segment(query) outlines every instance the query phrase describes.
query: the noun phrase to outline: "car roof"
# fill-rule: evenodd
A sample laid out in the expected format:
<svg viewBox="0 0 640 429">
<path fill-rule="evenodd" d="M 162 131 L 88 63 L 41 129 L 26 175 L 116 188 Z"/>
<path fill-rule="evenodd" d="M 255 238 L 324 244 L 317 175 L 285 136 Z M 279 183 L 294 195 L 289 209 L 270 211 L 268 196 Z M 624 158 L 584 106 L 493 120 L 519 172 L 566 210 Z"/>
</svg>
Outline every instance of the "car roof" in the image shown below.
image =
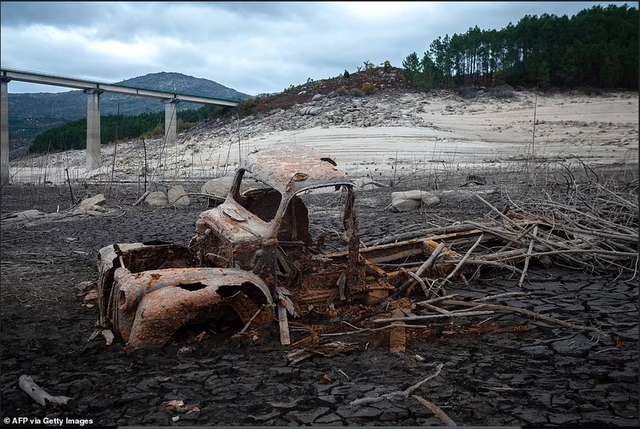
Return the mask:
<svg viewBox="0 0 640 429">
<path fill-rule="evenodd" d="M 283 194 L 293 194 L 305 189 L 315 188 L 324 186 L 339 185 L 353 186 L 353 182 L 349 179 L 348 175 L 337 167 L 335 162 L 330 158 L 322 155 L 312 148 L 301 146 L 294 147 L 280 145 L 272 148 L 255 151 L 245 158 L 241 164 L 242 168 L 252 173 L 255 178 L 271 186 Z"/>
</svg>

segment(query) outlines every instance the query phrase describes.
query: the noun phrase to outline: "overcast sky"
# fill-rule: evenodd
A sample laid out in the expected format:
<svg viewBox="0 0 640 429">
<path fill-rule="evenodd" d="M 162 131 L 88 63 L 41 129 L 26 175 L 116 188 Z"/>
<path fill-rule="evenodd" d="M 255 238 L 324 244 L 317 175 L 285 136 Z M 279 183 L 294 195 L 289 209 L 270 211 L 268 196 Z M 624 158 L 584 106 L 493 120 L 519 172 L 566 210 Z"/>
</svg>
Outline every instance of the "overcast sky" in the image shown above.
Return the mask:
<svg viewBox="0 0 640 429">
<path fill-rule="evenodd" d="M 108 82 L 114 82 L 153 72 L 172 71 L 209 79 L 249 94 L 280 91 L 291 84 L 303 83 L 308 78 L 318 79 L 334 76 L 346 69 L 353 71 L 366 60 L 378 64 L 388 59 L 398 67 L 409 52 L 424 52 L 431 40 L 446 33 L 463 32 L 475 25 L 485 28 L 501 28 L 527 14 L 553 13 L 570 15 L 599 3 L 589 2 L 417 2 L 267 3 L 85 3 L 69 2 L 31 3 L 2 1 L 1 6 L 1 67 L 31 70 Z M 9 84 L 9 92 L 55 92 L 67 89 L 15 82 Z"/>
</svg>

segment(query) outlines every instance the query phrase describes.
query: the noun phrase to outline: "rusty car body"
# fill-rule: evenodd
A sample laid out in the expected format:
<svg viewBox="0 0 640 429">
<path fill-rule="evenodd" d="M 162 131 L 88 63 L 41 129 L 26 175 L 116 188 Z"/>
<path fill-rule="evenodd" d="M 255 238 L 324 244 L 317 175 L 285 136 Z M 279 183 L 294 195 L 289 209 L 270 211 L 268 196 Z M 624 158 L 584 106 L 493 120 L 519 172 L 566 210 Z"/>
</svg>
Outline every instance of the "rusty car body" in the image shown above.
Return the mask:
<svg viewBox="0 0 640 429">
<path fill-rule="evenodd" d="M 222 313 L 233 312 L 242 322 L 267 323 L 274 319 L 275 305 L 284 300 L 290 315 L 299 316 L 349 302 L 377 303 L 386 298 L 395 287 L 402 272 L 387 272 L 376 265 L 429 254 L 435 245 L 433 241 L 415 240 L 361 249 L 355 205 L 354 184 L 345 173 L 338 169 L 334 161 L 306 148 L 297 151 L 267 150 L 253 153 L 240 164 L 224 203 L 201 213 L 196 223 L 196 233 L 187 247 L 168 243 L 124 244 L 108 246 L 100 250 L 98 265 L 100 274 L 99 291 L 100 326 L 115 331 L 132 349 L 166 344 L 184 327 L 208 320 L 219 320 Z M 320 189 L 338 194 L 343 207 L 342 219 L 344 248 L 339 252 L 325 253 L 310 234 L 308 209 L 300 195 Z M 240 192 L 242 181 L 249 175 L 265 186 Z"/>
</svg>

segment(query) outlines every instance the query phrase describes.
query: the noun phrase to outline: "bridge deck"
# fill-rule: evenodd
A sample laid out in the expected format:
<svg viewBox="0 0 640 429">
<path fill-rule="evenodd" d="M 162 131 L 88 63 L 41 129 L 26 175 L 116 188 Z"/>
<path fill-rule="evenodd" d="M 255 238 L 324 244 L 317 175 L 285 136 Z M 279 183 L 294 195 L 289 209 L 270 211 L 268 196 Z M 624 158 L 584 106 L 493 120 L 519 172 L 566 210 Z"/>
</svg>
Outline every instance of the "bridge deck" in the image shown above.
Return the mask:
<svg viewBox="0 0 640 429">
<path fill-rule="evenodd" d="M 0 78 L 8 80 L 13 80 L 34 83 L 88 90 L 92 90 L 109 92 L 128 95 L 160 99 L 170 101 L 180 101 L 211 105 L 228 106 L 237 106 L 240 102 L 216 98 L 174 93 L 169 92 L 130 87 L 87 80 L 23 71 L 7 69 L 0 69 Z"/>
</svg>

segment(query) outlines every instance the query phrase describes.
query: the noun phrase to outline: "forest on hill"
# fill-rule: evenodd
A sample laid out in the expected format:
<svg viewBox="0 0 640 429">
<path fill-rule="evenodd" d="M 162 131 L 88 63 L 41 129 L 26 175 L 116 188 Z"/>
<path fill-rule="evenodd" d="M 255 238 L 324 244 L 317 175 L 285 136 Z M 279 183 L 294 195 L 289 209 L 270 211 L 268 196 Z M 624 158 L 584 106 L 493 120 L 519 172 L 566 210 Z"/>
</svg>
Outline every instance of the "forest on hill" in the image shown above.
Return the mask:
<svg viewBox="0 0 640 429">
<path fill-rule="evenodd" d="M 546 14 L 540 16 L 525 15 L 516 25 L 510 24 L 499 30 L 482 30 L 476 26 L 461 34 L 446 35 L 433 41 L 421 58 L 414 52 L 407 56 L 403 63 L 407 79 L 419 89 L 442 88 L 464 85 L 491 85 L 504 83 L 530 87 L 554 87 L 565 88 L 588 87 L 638 89 L 638 9 L 625 4 L 620 6 L 610 5 L 606 7 L 598 6 L 583 10 L 571 17 Z"/>
</svg>

